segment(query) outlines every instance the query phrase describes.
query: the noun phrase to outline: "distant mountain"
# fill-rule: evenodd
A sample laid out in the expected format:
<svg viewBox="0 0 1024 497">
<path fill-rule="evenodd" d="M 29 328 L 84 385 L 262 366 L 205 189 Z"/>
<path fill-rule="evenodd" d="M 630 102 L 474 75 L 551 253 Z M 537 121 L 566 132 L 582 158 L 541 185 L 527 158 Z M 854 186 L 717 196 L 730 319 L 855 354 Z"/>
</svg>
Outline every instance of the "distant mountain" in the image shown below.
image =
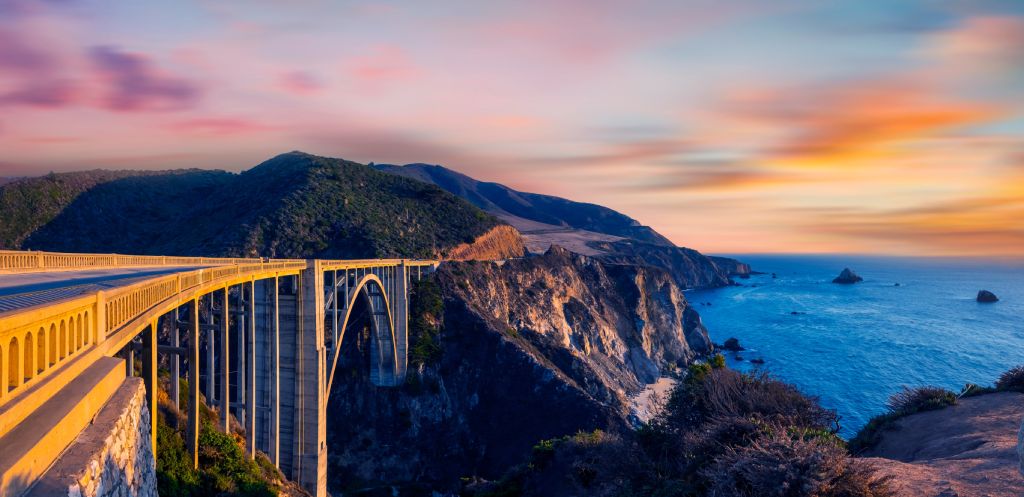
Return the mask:
<svg viewBox="0 0 1024 497">
<path fill-rule="evenodd" d="M 673 246 L 672 242 L 651 228 L 640 224 L 637 220 L 609 208 L 593 204 L 577 202 L 558 197 L 517 191 L 497 183 L 480 181 L 441 166 L 416 163 L 403 166 L 387 165 L 374 165 L 380 170 L 432 183 L 471 202 L 478 207 L 504 220 L 526 234 L 539 231 L 549 231 L 567 228 L 632 239 L 657 245 Z M 541 252 L 548 247 L 538 247 Z"/>
<path fill-rule="evenodd" d="M 500 184 L 480 181 L 438 165 L 410 164 L 405 166 L 385 165 L 372 166 L 379 170 L 432 183 L 465 199 L 517 228 L 522 234 L 528 248 L 535 253 L 543 253 L 552 245 L 564 247 L 575 253 L 597 257 L 609 262 L 656 267 L 666 270 L 675 277 L 677 284 L 683 288 L 713 287 L 729 284 L 731 276 L 749 274 L 749 266 L 733 259 L 706 256 L 695 250 L 676 246 L 669 240 L 648 226 L 644 226 L 629 216 L 599 205 L 577 202 L 557 197 L 516 191 Z"/>
<path fill-rule="evenodd" d="M 293 152 L 278 156 L 239 174 L 217 171 L 186 170 L 166 172 L 106 171 L 60 174 L 24 179 L 0 186 L 0 219 L 13 221 L 0 223 L 0 248 L 25 248 L 57 251 L 236 256 L 307 257 L 433 257 L 475 240 L 499 225 L 500 221 L 465 201 L 430 184 L 387 174 L 357 163 Z"/>
</svg>

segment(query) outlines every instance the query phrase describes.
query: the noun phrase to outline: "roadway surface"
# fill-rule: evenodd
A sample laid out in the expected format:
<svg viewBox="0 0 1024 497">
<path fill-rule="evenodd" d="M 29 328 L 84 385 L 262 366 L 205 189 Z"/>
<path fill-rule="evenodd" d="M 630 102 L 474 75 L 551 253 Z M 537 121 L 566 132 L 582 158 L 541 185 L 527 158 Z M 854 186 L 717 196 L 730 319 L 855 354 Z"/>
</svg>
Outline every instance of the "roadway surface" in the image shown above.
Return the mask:
<svg viewBox="0 0 1024 497">
<path fill-rule="evenodd" d="M 118 268 L 26 273 L 16 274 L 0 274 L 0 313 L 59 301 L 131 284 L 146 279 L 161 275 L 183 272 L 210 266 L 160 266 L 152 267 Z"/>
</svg>

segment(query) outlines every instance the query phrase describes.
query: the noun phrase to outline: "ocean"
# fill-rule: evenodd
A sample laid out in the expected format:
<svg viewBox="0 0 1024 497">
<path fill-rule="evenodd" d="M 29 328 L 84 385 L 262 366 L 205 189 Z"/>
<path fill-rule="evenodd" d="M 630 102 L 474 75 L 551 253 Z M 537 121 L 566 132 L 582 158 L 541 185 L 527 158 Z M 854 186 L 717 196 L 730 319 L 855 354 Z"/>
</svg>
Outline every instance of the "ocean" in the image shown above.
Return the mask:
<svg viewBox="0 0 1024 497">
<path fill-rule="evenodd" d="M 743 286 L 686 292 L 687 298 L 700 313 L 712 339 L 718 344 L 734 336 L 747 351 L 726 354 L 728 366 L 742 371 L 760 367 L 793 384 L 839 413 L 843 436 L 850 437 L 874 415 L 884 412 L 887 398 L 903 386 L 937 385 L 958 392 L 968 383 L 991 385 L 1004 370 L 1024 363 L 1024 264 L 955 259 L 785 255 L 734 255 L 764 274 L 736 280 Z M 865 279 L 855 285 L 839 285 L 830 282 L 847 266 Z M 991 305 L 974 301 L 980 289 L 990 290 L 1002 300 Z M 765 360 L 763 366 L 749 362 L 755 357 Z"/>
</svg>

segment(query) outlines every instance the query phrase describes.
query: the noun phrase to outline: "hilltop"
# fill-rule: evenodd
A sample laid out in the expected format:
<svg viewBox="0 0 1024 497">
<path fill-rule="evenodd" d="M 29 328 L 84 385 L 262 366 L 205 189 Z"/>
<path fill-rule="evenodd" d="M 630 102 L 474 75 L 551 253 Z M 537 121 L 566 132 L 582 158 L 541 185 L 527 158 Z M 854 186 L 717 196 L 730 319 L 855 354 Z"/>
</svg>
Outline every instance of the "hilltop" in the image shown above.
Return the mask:
<svg viewBox="0 0 1024 497">
<path fill-rule="evenodd" d="M 442 166 L 416 163 L 403 166 L 389 165 L 375 165 L 375 169 L 432 183 L 460 197 L 513 226 L 521 232 L 527 248 L 533 253 L 543 253 L 553 246 L 563 247 L 575 253 L 591 256 L 610 263 L 656 267 L 668 271 L 682 288 L 714 287 L 729 284 L 731 276 L 750 274 L 749 266 L 733 259 L 707 256 L 695 250 L 677 246 L 655 230 L 620 212 L 598 205 L 578 202 L 558 197 L 518 191 L 497 183 L 480 181 Z"/>
<path fill-rule="evenodd" d="M 0 213 L 11 222 L 0 225 L 0 248 L 61 251 L 224 256 L 316 257 L 332 258 L 444 256 L 448 250 L 471 242 L 503 223 L 471 204 L 430 184 L 383 173 L 358 163 L 290 151 L 238 174 L 221 171 L 191 170 L 153 172 L 131 171 L 91 171 L 22 179 L 0 186 Z"/>
</svg>

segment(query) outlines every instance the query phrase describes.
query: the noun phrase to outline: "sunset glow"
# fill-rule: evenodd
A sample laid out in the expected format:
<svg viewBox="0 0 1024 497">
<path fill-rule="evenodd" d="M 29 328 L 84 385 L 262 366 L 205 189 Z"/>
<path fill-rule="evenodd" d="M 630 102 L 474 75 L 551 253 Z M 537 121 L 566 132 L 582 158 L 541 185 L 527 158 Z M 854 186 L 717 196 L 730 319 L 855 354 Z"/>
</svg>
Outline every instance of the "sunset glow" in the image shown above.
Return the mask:
<svg viewBox="0 0 1024 497">
<path fill-rule="evenodd" d="M 291 149 L 363 162 L 440 164 L 482 180 L 612 207 L 654 227 L 676 243 L 709 252 L 829 252 L 1016 257 L 1024 256 L 1024 2 L 868 2 L 764 1 L 720 2 L 446 2 L 439 4 L 392 2 L 121 2 L 0 0 L 0 177 L 92 169 L 162 169 L 191 167 L 239 171 Z"/>
</svg>

